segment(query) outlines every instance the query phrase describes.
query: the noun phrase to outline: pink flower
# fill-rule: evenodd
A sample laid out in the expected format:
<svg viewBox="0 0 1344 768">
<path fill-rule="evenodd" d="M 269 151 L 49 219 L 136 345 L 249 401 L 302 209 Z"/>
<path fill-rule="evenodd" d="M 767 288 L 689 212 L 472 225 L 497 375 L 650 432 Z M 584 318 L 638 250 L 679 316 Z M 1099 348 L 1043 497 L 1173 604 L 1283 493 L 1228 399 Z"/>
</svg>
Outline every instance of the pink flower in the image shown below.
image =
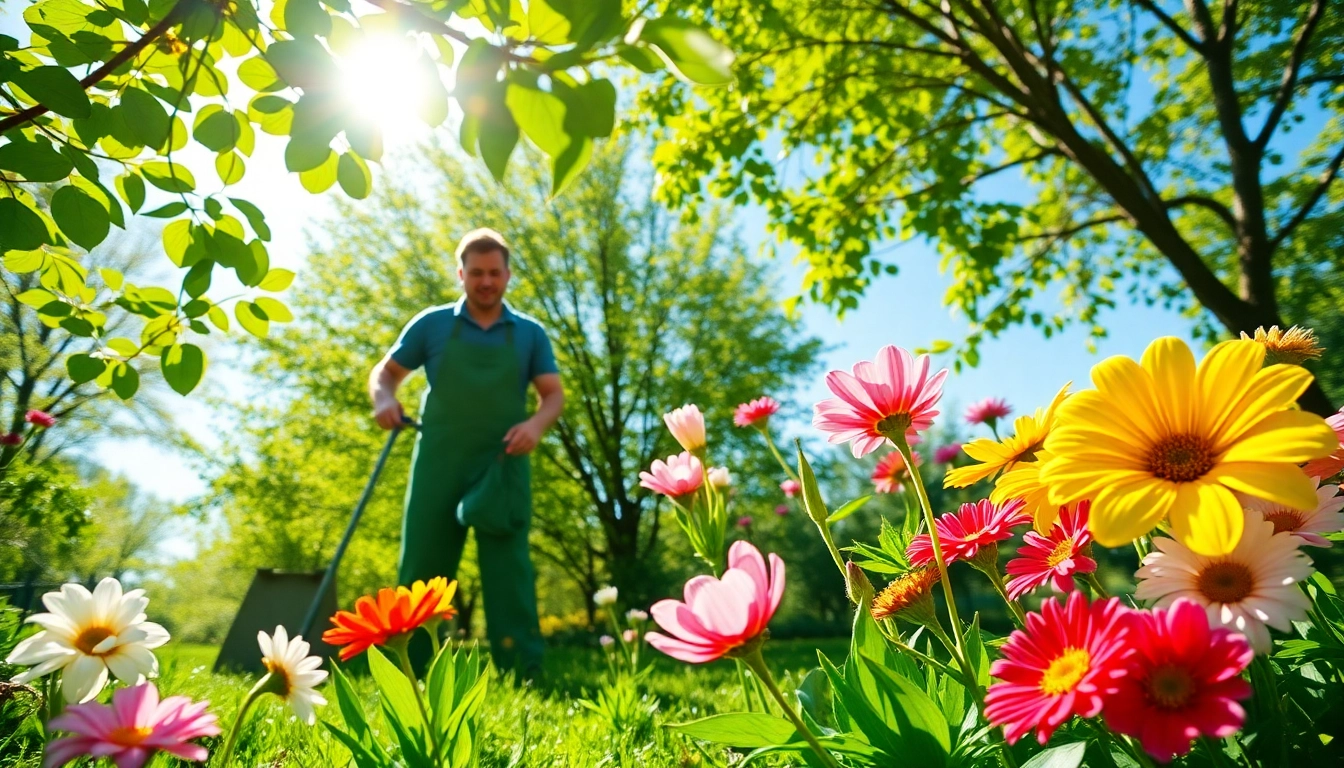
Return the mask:
<svg viewBox="0 0 1344 768">
<path fill-rule="evenodd" d="M 703 465 L 698 458 L 687 452 L 668 457 L 667 461 L 655 460 L 649 471 L 640 473 L 640 486 L 675 499 L 692 494 L 699 489 L 705 479 Z"/>
<path fill-rule="evenodd" d="M 1302 466 L 1307 475 L 1323 479 L 1332 477 L 1344 469 L 1344 407 L 1338 413 L 1326 419 L 1326 423 L 1334 430 L 1340 443 L 1339 448 L 1328 457 L 1311 461 Z"/>
<path fill-rule="evenodd" d="M 1312 478 L 1317 485 L 1316 493 L 1317 501 L 1314 509 L 1298 509 L 1252 497 L 1242 497 L 1244 509 L 1259 512 L 1265 520 L 1274 524 L 1274 533 L 1288 531 L 1295 535 L 1303 546 L 1332 547 L 1332 543 L 1322 535 L 1337 532 L 1344 528 L 1344 496 L 1338 495 L 1339 485 L 1320 485 L 1320 478 Z"/>
<path fill-rule="evenodd" d="M 992 426 L 1001 418 L 1008 416 L 1011 412 L 1011 408 L 1004 398 L 986 398 L 966 408 L 965 418 L 968 423 L 975 424 L 988 423 Z"/>
<path fill-rule="evenodd" d="M 950 464 L 960 455 L 962 447 L 960 443 L 955 442 L 939 448 L 934 452 L 935 463 L 940 464 Z"/>
<path fill-rule="evenodd" d="M 1084 718 L 1096 717 L 1119 684 L 1128 657 L 1133 651 L 1128 640 L 1129 612 L 1116 597 L 1087 604 L 1081 592 L 1074 592 L 1063 607 L 1053 596 L 1044 602 L 1040 613 L 1027 613 L 1024 630 L 1015 630 L 1001 649 L 1002 658 L 993 662 L 989 673 L 1000 680 L 988 687 L 985 715 L 992 724 L 1002 726 L 1008 744 L 1013 744 L 1034 727 L 1039 744 L 1045 745 L 1056 728 L 1075 715 Z"/>
<path fill-rule="evenodd" d="M 1030 530 L 1024 534 L 1024 543 L 1017 551 L 1018 557 L 1006 563 L 1006 572 L 1012 576 L 1006 585 L 1009 598 L 1016 599 L 1050 582 L 1058 592 L 1068 593 L 1074 589 L 1073 573 L 1094 573 L 1098 567 L 1096 561 L 1087 555 L 1091 537 L 1086 525 L 1091 502 L 1083 500 L 1073 509 L 1067 506 L 1060 508 L 1060 516 L 1047 537 Z"/>
<path fill-rule="evenodd" d="M 741 404 L 736 408 L 734 416 L 734 423 L 737 427 L 756 426 L 763 428 L 767 425 L 769 417 L 780 410 L 780 405 L 773 397 L 764 396 L 748 402 Z"/>
<path fill-rule="evenodd" d="M 742 516 L 737 519 L 736 524 L 739 528 L 743 528 L 744 529 L 750 527 L 752 524 L 753 520 L 751 516 Z"/>
<path fill-rule="evenodd" d="M 1011 500 L 999 507 L 986 499 L 978 502 L 963 504 L 958 512 L 944 515 L 935 521 L 944 558 L 947 563 L 975 558 L 981 548 L 1011 537 L 1013 527 L 1031 523 L 1032 519 L 1025 509 L 1025 503 L 1019 499 Z M 907 548 L 906 555 L 914 567 L 927 566 L 935 562 L 930 536 L 926 533 L 914 537 Z"/>
<path fill-rule="evenodd" d="M 654 620 L 667 634 L 648 632 L 645 639 L 655 648 L 677 659 L 691 663 L 702 663 L 717 659 L 757 638 L 763 632 L 779 606 L 785 586 L 784 562 L 774 553 L 769 554 L 769 570 L 759 551 L 749 542 L 737 541 L 731 546 L 728 556 L 729 566 L 720 580 L 708 575 L 695 576 L 687 582 L 684 589 L 685 602 L 667 599 L 652 605 L 651 612 Z"/>
<path fill-rule="evenodd" d="M 627 643 L 632 643 L 636 641 L 638 637 L 638 632 L 633 629 L 625 629 L 622 634 L 622 639 Z"/>
<path fill-rule="evenodd" d="M 794 498 L 801 491 L 801 487 L 799 483 L 792 479 L 788 479 L 780 483 L 780 488 L 788 498 Z"/>
<path fill-rule="evenodd" d="M 40 410 L 33 409 L 26 412 L 25 419 L 26 422 L 42 428 L 50 428 L 56 424 L 56 418 L 50 414 Z"/>
<path fill-rule="evenodd" d="M 615 640 L 612 636 L 604 634 L 599 637 L 599 643 L 602 648 L 606 649 L 612 646 L 615 642 Z"/>
<path fill-rule="evenodd" d="M 900 451 L 892 451 L 882 458 L 877 464 L 871 476 L 877 493 L 895 493 L 902 490 L 904 480 L 908 479 L 910 475 Z M 918 452 L 912 451 L 913 464 L 917 467 L 922 465 L 922 460 Z"/>
<path fill-rule="evenodd" d="M 1163 763 L 1188 752 L 1192 741 L 1203 734 L 1221 739 L 1235 733 L 1245 721 L 1245 711 L 1238 702 L 1251 696 L 1251 686 L 1239 676 L 1251 661 L 1254 653 L 1243 635 L 1221 628 L 1210 628 L 1205 609 L 1193 601 L 1179 598 L 1167 609 L 1131 613 L 1130 645 L 1138 651 L 1128 659 L 1126 673 L 1119 681 L 1118 691 L 1106 702 L 1104 718 L 1113 731 L 1136 737 L 1148 753 Z"/>
<path fill-rule="evenodd" d="M 903 433 L 908 443 L 916 442 L 918 432 L 928 429 L 938 412 L 934 407 L 940 398 L 947 370 L 942 370 L 930 377 L 928 373 L 930 361 L 926 354 L 914 358 L 909 351 L 889 345 L 879 351 L 875 362 L 861 361 L 853 366 L 853 374 L 832 370 L 826 377 L 826 384 L 837 397 L 824 400 L 815 405 L 813 425 L 827 434 L 830 443 L 850 442 L 853 455 L 857 458 L 872 452 L 888 441 L 885 433 Z"/>
<path fill-rule="evenodd" d="M 669 430 L 677 441 L 686 451 L 695 452 L 702 450 L 706 445 L 706 433 L 703 415 L 697 406 L 689 404 L 665 414 L 663 418 Z"/>
<path fill-rule="evenodd" d="M 5 433 L 0 435 L 0 445 L 9 446 L 14 446 L 19 445 L 24 441 L 21 435 L 17 433 Z"/>
<path fill-rule="evenodd" d="M 70 706 L 48 724 L 50 729 L 70 732 L 74 735 L 55 740 L 47 748 L 42 768 L 62 766 L 81 756 L 110 757 L 118 768 L 140 768 L 155 752 L 162 751 L 188 761 L 202 762 L 208 758 L 207 750 L 189 740 L 221 733 L 215 715 L 204 713 L 208 702 L 193 703 L 183 696 L 173 696 L 161 701 L 153 683 L 143 683 L 136 686 L 115 690 L 110 707 L 94 701 Z"/>
<path fill-rule="evenodd" d="M 786 516 L 789 512 L 789 508 L 787 504 L 780 504 L 775 507 L 774 512 L 777 516 Z"/>
</svg>

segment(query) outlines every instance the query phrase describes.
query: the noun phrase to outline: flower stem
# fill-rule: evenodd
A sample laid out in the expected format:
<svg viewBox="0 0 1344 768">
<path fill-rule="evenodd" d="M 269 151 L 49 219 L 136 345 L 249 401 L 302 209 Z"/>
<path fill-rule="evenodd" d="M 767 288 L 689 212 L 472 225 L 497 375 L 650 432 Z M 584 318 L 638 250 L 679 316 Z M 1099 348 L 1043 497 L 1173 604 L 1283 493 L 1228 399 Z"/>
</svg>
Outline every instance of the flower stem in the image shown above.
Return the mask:
<svg viewBox="0 0 1344 768">
<path fill-rule="evenodd" d="M 223 758 L 219 765 L 226 766 L 230 765 L 237 741 L 247 714 L 255 703 L 267 689 L 271 678 L 271 673 L 266 673 L 249 692 L 240 705 L 230 732 L 222 752 Z"/>
<path fill-rule="evenodd" d="M 411 665 L 407 649 L 407 643 L 403 642 L 390 646 L 394 648 L 402 671 L 409 681 L 415 695 L 415 699 L 423 720 L 427 736 L 430 746 L 433 764 L 437 766 L 441 764 L 437 735 L 433 726 L 433 722 L 428 713 L 415 674 Z"/>
<path fill-rule="evenodd" d="M 1008 606 L 1015 622 L 1018 627 L 1025 627 L 1025 615 L 1019 601 L 1009 597 L 1001 576 L 995 568 L 986 568 L 981 570 L 988 578 L 995 590 Z"/>
<path fill-rule="evenodd" d="M 910 448 L 903 434 L 887 435 L 896 445 L 908 469 L 927 524 L 936 564 L 944 592 L 947 610 L 952 624 L 955 641 L 955 655 L 965 670 L 965 657 L 961 643 L 961 626 L 948 573 L 947 565 L 941 549 L 940 539 L 936 527 L 934 514 L 918 468 L 913 460 Z"/>
<path fill-rule="evenodd" d="M 764 436 L 767 446 L 774 457 L 781 467 L 786 473 L 790 479 L 801 484 L 801 480 L 793 468 L 788 465 L 777 448 L 767 427 L 760 430 Z"/>
<path fill-rule="evenodd" d="M 744 663 L 755 673 L 778 703 L 785 714 L 818 757 L 821 763 L 828 768 L 841 768 L 833 756 L 821 744 L 795 711 L 778 687 L 765 664 L 761 651 L 757 649 L 743 658 Z"/>
<path fill-rule="evenodd" d="M 1094 573 L 1087 573 L 1082 575 L 1084 580 L 1094 592 L 1095 596 L 1104 599 L 1111 597 L 1108 592 Z"/>
<path fill-rule="evenodd" d="M 752 697 L 749 690 L 745 673 L 745 662 L 741 659 L 734 659 L 737 675 L 744 699 L 745 706 L 748 711 L 755 711 Z"/>
</svg>

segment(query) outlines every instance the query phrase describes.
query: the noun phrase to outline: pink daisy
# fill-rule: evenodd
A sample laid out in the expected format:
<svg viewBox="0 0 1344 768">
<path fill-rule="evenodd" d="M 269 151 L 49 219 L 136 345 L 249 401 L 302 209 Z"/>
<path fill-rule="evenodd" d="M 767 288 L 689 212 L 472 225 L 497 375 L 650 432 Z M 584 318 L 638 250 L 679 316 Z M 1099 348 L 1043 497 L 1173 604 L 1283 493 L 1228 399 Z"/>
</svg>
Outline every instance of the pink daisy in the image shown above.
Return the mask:
<svg viewBox="0 0 1344 768">
<path fill-rule="evenodd" d="M 1086 525 L 1091 502 L 1083 499 L 1075 508 L 1061 507 L 1059 518 L 1046 537 L 1032 530 L 1024 534 L 1024 543 L 1017 551 L 1017 557 L 1006 564 L 1006 571 L 1011 577 L 1006 585 L 1009 598 L 1016 599 L 1050 582 L 1058 592 L 1068 593 L 1074 589 L 1073 573 L 1095 573 L 1097 562 L 1089 556 L 1091 537 Z"/>
<path fill-rule="evenodd" d="M 959 443 L 955 442 L 939 448 L 935 451 L 934 458 L 936 464 L 949 464 L 955 461 L 960 454 L 963 446 Z"/>
<path fill-rule="evenodd" d="M 915 442 L 918 432 L 928 429 L 938 412 L 934 407 L 942 395 L 942 386 L 947 374 L 946 368 L 929 377 L 930 359 L 925 355 L 915 356 L 903 349 L 889 345 L 880 349 L 875 362 L 861 361 L 853 366 L 852 373 L 832 370 L 826 377 L 827 386 L 837 396 L 815 404 L 813 425 L 827 434 L 830 443 L 850 442 L 855 458 L 869 454 L 889 441 L 885 434 L 903 434 L 908 443 Z"/>
<path fill-rule="evenodd" d="M 734 423 L 737 427 L 756 426 L 763 429 L 768 422 L 769 417 L 780 410 L 780 403 L 770 396 L 764 396 L 748 402 L 738 405 L 734 414 Z"/>
<path fill-rule="evenodd" d="M 1027 613 L 1024 630 L 1015 630 L 1001 649 L 1002 658 L 993 662 L 989 673 L 1000 680 L 988 687 L 985 715 L 992 724 L 1002 726 L 1007 743 L 1013 744 L 1034 728 L 1039 743 L 1046 744 L 1056 728 L 1075 715 L 1088 719 L 1101 712 L 1107 696 L 1116 690 L 1128 657 L 1133 651 L 1128 642 L 1128 612 L 1116 597 L 1095 602 L 1089 606 L 1081 592 L 1074 592 L 1062 607 L 1057 598 L 1046 599 L 1039 613 Z"/>
<path fill-rule="evenodd" d="M 891 451 L 878 462 L 871 476 L 877 493 L 897 493 L 903 489 L 903 482 L 908 479 L 910 475 L 900 451 Z M 913 464 L 917 467 L 922 465 L 922 460 L 918 452 L 912 451 Z"/>
<path fill-rule="evenodd" d="M 788 498 L 792 498 L 798 495 L 801 490 L 801 485 L 796 481 L 792 479 L 787 479 L 780 483 L 780 489 Z"/>
<path fill-rule="evenodd" d="M 648 471 L 640 473 L 640 486 L 675 499 L 694 493 L 702 485 L 705 475 L 703 465 L 699 459 L 688 451 L 668 457 L 667 461 L 655 460 Z"/>
<path fill-rule="evenodd" d="M 1260 513 L 1266 521 L 1273 523 L 1275 533 L 1290 532 L 1300 539 L 1301 545 L 1331 548 L 1333 543 L 1321 535 L 1338 532 L 1344 528 L 1344 496 L 1338 495 L 1339 485 L 1319 485 L 1319 478 L 1312 478 L 1316 485 L 1317 502 L 1314 509 L 1302 510 L 1252 497 L 1243 497 L 1243 508 Z"/>
<path fill-rule="evenodd" d="M 189 740 L 221 733 L 215 715 L 205 713 L 207 702 L 193 703 L 183 696 L 173 696 L 161 701 L 153 683 L 143 683 L 136 686 L 115 690 L 110 706 L 93 701 L 67 707 L 63 714 L 51 720 L 48 726 L 51 730 L 67 731 L 75 735 L 54 740 L 47 748 L 42 768 L 63 766 L 81 756 L 108 757 L 120 768 L 140 768 L 155 752 L 163 751 L 185 760 L 201 762 L 208 758 L 207 749 Z"/>
<path fill-rule="evenodd" d="M 775 507 L 774 512 L 777 516 L 786 516 L 789 512 L 789 508 L 787 504 L 780 504 Z"/>
<path fill-rule="evenodd" d="M 1118 691 L 1106 701 L 1104 715 L 1108 728 L 1136 738 L 1150 755 L 1164 763 L 1189 751 L 1192 741 L 1202 735 L 1222 739 L 1236 732 L 1245 721 L 1245 711 L 1238 702 L 1251 696 L 1251 686 L 1239 676 L 1252 660 L 1253 652 L 1243 635 L 1221 628 L 1211 628 L 1204 608 L 1192 601 L 1180 598 L 1168 608 L 1131 613 L 1129 645 L 1137 651 L 1127 661 L 1125 675 L 1119 679 Z"/>
<path fill-rule="evenodd" d="M 1344 407 L 1338 413 L 1326 419 L 1326 423 L 1334 430 L 1339 441 L 1340 445 L 1336 451 L 1327 457 L 1311 461 L 1304 465 L 1303 469 L 1306 474 L 1323 479 L 1332 477 L 1344 469 Z"/>
<path fill-rule="evenodd" d="M 43 428 L 49 428 L 55 425 L 57 421 L 56 417 L 46 412 L 32 408 L 25 413 L 25 421 L 38 427 Z"/>
<path fill-rule="evenodd" d="M 973 404 L 966 409 L 964 416 L 967 422 L 971 424 L 989 423 L 993 425 L 1000 419 L 1009 415 L 1012 410 L 1004 398 L 986 398 Z"/>
<path fill-rule="evenodd" d="M 1010 538 L 1014 527 L 1032 523 L 1032 518 L 1025 512 L 1025 503 L 1019 499 L 1012 499 L 1000 507 L 985 499 L 978 502 L 962 504 L 958 512 L 944 515 L 935 521 L 944 558 L 948 564 L 960 560 L 970 560 L 976 557 L 982 547 L 997 546 L 996 542 Z M 921 567 L 935 563 L 930 536 L 926 533 L 915 536 L 907 547 L 906 555 L 912 566 Z"/>
<path fill-rule="evenodd" d="M 749 528 L 753 522 L 752 516 L 742 516 L 737 519 L 736 523 L 737 527 L 744 529 Z"/>
</svg>

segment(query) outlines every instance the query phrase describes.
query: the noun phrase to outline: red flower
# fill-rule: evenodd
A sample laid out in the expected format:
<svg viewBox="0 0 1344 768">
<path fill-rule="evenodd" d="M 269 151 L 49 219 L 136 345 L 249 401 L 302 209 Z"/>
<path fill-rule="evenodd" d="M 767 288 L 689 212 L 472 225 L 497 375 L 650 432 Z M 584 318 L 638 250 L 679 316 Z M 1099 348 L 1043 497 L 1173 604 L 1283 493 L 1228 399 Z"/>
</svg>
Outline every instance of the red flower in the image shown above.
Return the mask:
<svg viewBox="0 0 1344 768">
<path fill-rule="evenodd" d="M 1221 739 L 1235 733 L 1245 721 L 1245 711 L 1238 702 L 1251 696 L 1251 686 L 1239 675 L 1252 661 L 1253 651 L 1244 636 L 1223 628 L 1210 628 L 1204 607 L 1182 597 L 1169 608 L 1132 613 L 1130 644 L 1138 650 L 1127 662 L 1127 673 L 1119 682 L 1118 692 L 1106 702 L 1104 717 L 1108 726 L 1114 731 L 1137 738 L 1147 752 L 1163 763 L 1189 751 L 1192 741 L 1202 735 Z"/>
<path fill-rule="evenodd" d="M 412 632 L 437 614 L 441 595 L 431 590 L 424 591 L 417 601 L 410 589 L 379 589 L 376 598 L 362 595 L 356 602 L 354 612 L 338 611 L 331 619 L 334 628 L 324 631 L 323 640 L 329 644 L 341 647 L 339 654 L 342 661 L 346 661 L 374 645 L 386 645 L 389 641 Z"/>
<path fill-rule="evenodd" d="M 1091 538 L 1086 525 L 1091 502 L 1083 499 L 1074 509 L 1066 506 L 1060 508 L 1060 516 L 1047 538 L 1032 530 L 1024 534 L 1024 543 L 1017 551 L 1018 557 L 1007 563 L 1006 570 L 1012 577 L 1006 585 L 1009 598 L 1016 599 L 1051 581 L 1057 591 L 1068 593 L 1074 588 L 1073 574 L 1096 572 L 1097 562 L 1087 555 Z"/>
<path fill-rule="evenodd" d="M 33 409 L 26 412 L 25 421 L 38 427 L 43 428 L 50 428 L 56 424 L 57 419 L 50 414 L 40 410 Z"/>
<path fill-rule="evenodd" d="M 764 396 L 748 402 L 738 405 L 734 415 L 734 424 L 738 427 L 743 427 L 755 425 L 762 428 L 766 426 L 769 417 L 780 410 L 780 404 L 772 397 Z"/>
<path fill-rule="evenodd" d="M 871 476 L 877 493 L 897 493 L 903 488 L 903 481 L 909 478 L 909 472 L 900 451 L 892 451 L 882 458 L 877 464 Z M 913 464 L 917 467 L 922 465 L 922 459 L 917 451 L 912 451 Z"/>
<path fill-rule="evenodd" d="M 744 529 L 749 528 L 752 524 L 753 520 L 751 516 L 742 516 L 737 519 L 736 523 L 738 527 Z"/>
<path fill-rule="evenodd" d="M 980 549 L 1011 537 L 1013 527 L 1031 523 L 1031 516 L 1026 513 L 1024 501 L 1014 499 L 998 507 L 986 499 L 978 502 L 963 504 L 958 512 L 944 515 L 935 521 L 944 558 L 948 564 L 960 560 L 970 560 L 978 554 Z M 915 536 L 907 547 L 906 555 L 912 566 L 919 567 L 935 563 L 930 536 L 926 533 Z"/>
<path fill-rule="evenodd" d="M 20 445 L 23 441 L 22 435 L 15 433 L 6 433 L 4 434 L 0 434 L 0 445 L 7 446 L 13 446 Z"/>
<path fill-rule="evenodd" d="M 1085 718 L 1095 717 L 1118 688 L 1129 655 L 1134 652 L 1128 641 L 1130 612 L 1115 597 L 1088 605 L 1081 592 L 1074 592 L 1063 606 L 1053 597 L 1045 601 L 1040 612 L 1027 613 L 1025 629 L 1014 631 L 1001 650 L 1003 657 L 992 664 L 990 673 L 1001 681 L 990 685 L 986 697 L 986 716 L 992 724 L 1001 726 L 1010 745 L 1034 728 L 1039 743 L 1046 744 L 1055 729 L 1074 715 Z"/>
<path fill-rule="evenodd" d="M 792 479 L 787 479 L 780 483 L 780 488 L 788 498 L 794 498 L 801 490 L 801 485 L 796 481 Z"/>
</svg>

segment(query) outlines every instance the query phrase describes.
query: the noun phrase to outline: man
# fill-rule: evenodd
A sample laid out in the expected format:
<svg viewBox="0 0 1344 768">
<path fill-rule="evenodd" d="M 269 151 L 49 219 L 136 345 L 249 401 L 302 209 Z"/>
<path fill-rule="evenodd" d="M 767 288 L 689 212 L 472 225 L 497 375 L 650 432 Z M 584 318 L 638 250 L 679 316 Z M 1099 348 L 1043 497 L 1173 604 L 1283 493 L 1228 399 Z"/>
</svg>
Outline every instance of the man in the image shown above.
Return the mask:
<svg viewBox="0 0 1344 768">
<path fill-rule="evenodd" d="M 468 233 L 456 248 L 457 275 L 465 294 L 456 303 L 427 309 L 410 321 L 391 350 L 373 369 L 368 382 L 376 421 L 383 429 L 399 428 L 405 416 L 395 393 L 406 376 L 423 364 L 430 385 L 425 394 L 405 504 L 398 578 L 401 585 L 438 576 L 455 577 L 469 528 L 459 521 L 459 505 L 495 462 L 511 461 L 524 471 L 509 474 L 504 488 L 492 488 L 492 496 L 524 499 L 520 524 L 486 519 L 475 523 L 488 636 L 495 662 L 501 669 L 518 668 L 529 678 L 539 672 L 542 654 L 535 590 L 535 575 L 527 542 L 531 505 L 527 456 L 562 412 L 564 396 L 551 345 L 542 327 L 535 320 L 511 309 L 503 299 L 510 279 L 509 250 L 502 236 L 491 229 L 478 229 Z M 534 415 L 527 417 L 526 394 L 529 383 L 537 390 L 540 403 Z M 489 503 L 484 514 L 494 514 Z"/>
</svg>

